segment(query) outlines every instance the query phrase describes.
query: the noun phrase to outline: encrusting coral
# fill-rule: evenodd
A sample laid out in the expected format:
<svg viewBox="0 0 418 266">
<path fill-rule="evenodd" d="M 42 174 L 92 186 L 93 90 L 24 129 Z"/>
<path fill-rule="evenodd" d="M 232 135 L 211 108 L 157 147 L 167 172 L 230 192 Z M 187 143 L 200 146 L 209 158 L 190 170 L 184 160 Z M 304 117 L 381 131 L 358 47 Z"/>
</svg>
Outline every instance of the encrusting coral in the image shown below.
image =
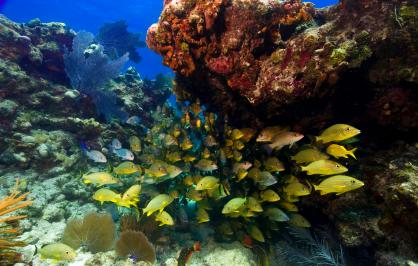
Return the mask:
<svg viewBox="0 0 418 266">
<path fill-rule="evenodd" d="M 19 241 L 15 239 L 21 234 L 18 224 L 19 220 L 26 218 L 26 215 L 15 215 L 12 213 L 31 205 L 32 205 L 32 201 L 26 200 L 26 198 L 30 192 L 22 194 L 18 191 L 19 182 L 17 179 L 16 185 L 14 189 L 10 194 L 10 195 L 0 200 L 0 265 L 12 265 L 16 262 L 20 261 L 20 254 L 14 249 L 17 247 L 21 247 L 27 244 L 23 241 Z"/>
<path fill-rule="evenodd" d="M 86 246 L 88 250 L 94 253 L 110 250 L 112 248 L 116 234 L 115 229 L 115 225 L 110 214 L 93 213 L 89 213 L 82 219 L 73 219 L 69 220 L 65 229 L 62 242 L 77 250 L 81 245 Z"/>
</svg>

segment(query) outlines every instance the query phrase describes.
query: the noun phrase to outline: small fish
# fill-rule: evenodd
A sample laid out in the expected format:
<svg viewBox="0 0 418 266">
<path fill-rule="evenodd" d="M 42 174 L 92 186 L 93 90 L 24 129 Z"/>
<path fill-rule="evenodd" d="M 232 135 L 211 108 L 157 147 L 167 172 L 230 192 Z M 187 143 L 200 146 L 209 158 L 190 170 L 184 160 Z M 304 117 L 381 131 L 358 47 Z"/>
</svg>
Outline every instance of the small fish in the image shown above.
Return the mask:
<svg viewBox="0 0 418 266">
<path fill-rule="evenodd" d="M 282 201 L 278 204 L 286 210 L 290 212 L 296 212 L 300 211 L 298 209 L 298 207 L 294 204 L 290 202 Z"/>
<path fill-rule="evenodd" d="M 106 157 L 102 152 L 95 150 L 86 150 L 88 149 L 84 150 L 85 155 L 90 159 L 97 163 L 105 163 L 107 162 L 107 158 Z"/>
<path fill-rule="evenodd" d="M 353 150 L 348 150 L 343 146 L 336 144 L 332 144 L 327 147 L 326 152 L 330 155 L 338 159 L 339 158 L 348 158 L 348 155 L 356 159 L 354 153 L 357 149 L 358 148 L 351 149 Z"/>
<path fill-rule="evenodd" d="M 241 170 L 247 170 L 251 168 L 252 166 L 252 164 L 250 162 L 246 161 L 244 162 L 238 163 L 234 163 L 233 166 L 232 170 L 235 174 L 239 172 Z"/>
<path fill-rule="evenodd" d="M 179 255 L 178 260 L 177 258 L 178 264 L 176 265 L 181 266 L 186 266 L 188 263 L 190 259 L 193 254 L 193 252 L 200 251 L 201 251 L 201 247 L 199 242 L 195 242 L 192 247 L 190 247 L 182 248 Z"/>
<path fill-rule="evenodd" d="M 241 161 L 243 157 L 242 155 L 243 154 L 238 151 L 234 150 L 233 153 L 233 157 L 236 162 L 237 162 Z"/>
<path fill-rule="evenodd" d="M 288 144 L 291 148 L 293 144 L 300 140 L 304 137 L 304 135 L 296 132 L 285 131 L 277 135 L 273 138 L 271 143 L 263 146 L 269 154 L 274 150 L 279 150 L 286 146 L 288 146 Z"/>
<path fill-rule="evenodd" d="M 265 210 L 264 215 L 268 217 L 270 220 L 278 222 L 285 222 L 290 220 L 288 216 L 281 210 L 277 208 L 273 207 L 271 207 Z"/>
<path fill-rule="evenodd" d="M 164 137 L 164 143 L 166 147 L 174 146 L 178 146 L 178 140 L 173 136 L 169 134 L 166 134 Z"/>
<path fill-rule="evenodd" d="M 246 199 L 244 198 L 237 197 L 228 201 L 224 206 L 222 210 L 223 215 L 224 214 L 228 214 L 236 212 L 239 212 L 239 209 L 246 203 Z"/>
<path fill-rule="evenodd" d="M 321 195 L 323 195 L 331 193 L 338 193 L 335 195 L 341 195 L 341 194 L 361 187 L 365 185 L 364 184 L 363 182 L 352 177 L 343 175 L 335 175 L 324 180 L 318 185 L 313 185 L 315 190 L 319 190 Z"/>
<path fill-rule="evenodd" d="M 166 206 L 167 206 L 174 200 L 169 195 L 165 194 L 159 194 L 152 199 L 143 210 L 144 215 L 146 212 L 147 216 L 149 216 L 153 213 L 157 211 L 162 212 Z"/>
<path fill-rule="evenodd" d="M 62 243 L 55 243 L 53 244 L 49 244 L 42 247 L 39 252 L 41 260 L 42 259 L 51 259 L 57 262 L 62 261 L 69 261 L 74 259 L 77 255 L 74 249 L 67 245 Z"/>
<path fill-rule="evenodd" d="M 237 140 L 241 139 L 244 135 L 239 129 L 233 129 L 231 133 L 231 137 L 233 140 Z"/>
<path fill-rule="evenodd" d="M 348 171 L 348 169 L 342 165 L 336 162 L 329 160 L 321 160 L 313 162 L 306 166 L 302 166 L 301 169 L 302 171 L 306 171 L 308 175 L 331 175 L 344 173 Z"/>
<path fill-rule="evenodd" d="M 94 172 L 96 173 L 87 174 L 83 175 L 82 178 L 84 183 L 87 184 L 93 184 L 100 187 L 100 186 L 107 185 L 118 184 L 121 182 L 120 181 L 113 177 L 110 173 L 104 172 Z"/>
<path fill-rule="evenodd" d="M 267 187 L 273 185 L 277 183 L 277 180 L 270 172 L 266 171 L 261 171 L 259 174 L 259 176 L 256 182 L 260 185 L 263 186 Z"/>
<path fill-rule="evenodd" d="M 255 181 L 256 183 L 260 179 L 261 171 L 259 168 L 255 167 L 254 167 L 250 169 L 248 173 L 248 177 L 249 177 Z"/>
<path fill-rule="evenodd" d="M 141 122 L 141 119 L 137 116 L 133 116 L 129 117 L 126 121 L 126 125 L 127 124 L 134 126 L 139 126 Z"/>
<path fill-rule="evenodd" d="M 260 196 L 263 201 L 271 202 L 275 202 L 280 200 L 280 198 L 278 194 L 274 191 L 270 189 L 266 190 L 264 190 L 260 192 Z"/>
<path fill-rule="evenodd" d="M 131 136 L 129 139 L 130 149 L 134 152 L 141 152 L 142 150 L 141 144 L 141 140 L 136 136 Z"/>
<path fill-rule="evenodd" d="M 193 148 L 193 144 L 191 140 L 189 138 L 185 137 L 181 143 L 180 146 L 181 149 L 185 151 L 187 150 L 191 150 L 189 149 Z"/>
<path fill-rule="evenodd" d="M 166 167 L 165 167 L 167 171 L 168 175 L 170 178 L 174 178 L 181 174 L 183 172 L 182 169 L 174 165 L 166 165 Z"/>
<path fill-rule="evenodd" d="M 311 191 L 311 189 L 307 186 L 301 183 L 297 180 L 295 181 L 290 183 L 286 185 L 283 189 L 283 190 L 287 195 L 296 196 L 302 196 L 309 195 Z"/>
<path fill-rule="evenodd" d="M 325 143 L 342 141 L 353 137 L 361 133 L 361 131 L 349 125 L 343 124 L 336 124 L 324 130 L 320 136 L 316 137 L 316 141 L 319 142 Z"/>
<path fill-rule="evenodd" d="M 285 169 L 283 163 L 278 160 L 278 158 L 274 157 L 269 157 L 264 163 L 265 170 L 271 172 L 277 172 L 284 171 Z"/>
<path fill-rule="evenodd" d="M 194 166 L 198 169 L 202 171 L 206 171 L 207 172 L 217 170 L 218 168 L 217 164 L 213 161 L 206 159 L 202 159 L 198 161 Z"/>
<path fill-rule="evenodd" d="M 184 156 L 183 159 L 184 162 L 189 163 L 195 161 L 197 158 L 195 156 L 187 154 L 187 155 Z"/>
<path fill-rule="evenodd" d="M 201 154 L 202 158 L 207 159 L 211 156 L 211 154 L 208 148 L 205 147 Z"/>
<path fill-rule="evenodd" d="M 259 228 L 258 227 L 254 225 L 250 225 L 247 231 L 250 236 L 254 239 L 260 242 L 265 242 L 265 239 L 263 234 Z"/>
<path fill-rule="evenodd" d="M 209 147 L 213 147 L 218 145 L 218 143 L 215 138 L 211 135 L 207 135 L 204 141 L 205 146 Z"/>
<path fill-rule="evenodd" d="M 168 172 L 165 166 L 166 165 L 159 161 L 155 161 L 149 168 L 150 169 L 145 169 L 145 174 L 149 175 L 150 177 L 159 178 L 164 176 L 168 174 Z"/>
<path fill-rule="evenodd" d="M 256 141 L 259 142 L 271 142 L 275 136 L 284 131 L 285 131 L 285 129 L 281 127 L 276 126 L 274 127 L 268 127 L 263 129 L 257 137 Z"/>
<path fill-rule="evenodd" d="M 105 188 L 101 188 L 94 193 L 92 197 L 95 200 L 100 202 L 100 204 L 103 204 L 105 202 L 111 202 L 116 203 L 120 201 L 121 199 L 121 195 L 109 189 Z"/>
<path fill-rule="evenodd" d="M 195 189 L 199 191 L 213 189 L 219 186 L 219 179 L 213 176 L 205 176 L 196 184 L 196 188 Z"/>
<path fill-rule="evenodd" d="M 243 135 L 243 136 L 239 139 L 245 143 L 250 141 L 256 133 L 257 131 L 251 128 L 243 128 L 239 130 L 241 131 Z"/>
<path fill-rule="evenodd" d="M 117 156 L 123 160 L 127 160 L 131 161 L 135 159 L 134 155 L 130 150 L 122 148 L 123 149 L 113 150 L 113 153 L 117 155 Z"/>
<path fill-rule="evenodd" d="M 248 171 L 243 169 L 239 169 L 237 173 L 236 172 L 236 177 L 238 180 L 238 182 L 245 178 L 248 174 Z"/>
<path fill-rule="evenodd" d="M 247 206 L 251 211 L 256 212 L 262 212 L 263 210 L 262 206 L 261 205 L 256 198 L 252 197 L 248 197 L 247 204 Z"/>
<path fill-rule="evenodd" d="M 155 221 L 160 222 L 159 226 L 167 225 L 170 226 L 174 225 L 174 220 L 170 214 L 165 211 L 162 211 L 156 215 L 155 220 Z"/>
<path fill-rule="evenodd" d="M 234 148 L 239 151 L 243 149 L 245 147 L 244 143 L 238 140 L 237 139 L 234 143 Z"/>
<path fill-rule="evenodd" d="M 320 160 L 325 160 L 329 158 L 329 156 L 316 149 L 304 149 L 306 150 L 299 151 L 296 155 L 292 156 L 291 157 L 292 160 L 299 164 L 309 163 L 312 162 Z"/>
<path fill-rule="evenodd" d="M 122 144 L 121 143 L 118 139 L 114 138 L 111 143 L 111 144 L 112 149 L 120 149 L 122 148 Z"/>
<path fill-rule="evenodd" d="M 181 129 L 179 127 L 175 126 L 173 129 L 172 133 L 174 137 L 174 138 L 178 138 L 181 134 Z"/>
<path fill-rule="evenodd" d="M 209 215 L 205 209 L 200 207 L 198 208 L 197 209 L 196 214 L 196 218 L 198 223 L 204 223 L 210 221 L 210 219 Z"/>
<path fill-rule="evenodd" d="M 175 163 L 181 161 L 181 156 L 180 152 L 176 151 L 172 152 L 168 152 L 166 155 L 166 159 L 172 163 Z"/>
<path fill-rule="evenodd" d="M 226 139 L 225 142 L 225 146 L 230 147 L 232 147 L 234 145 L 234 141 L 230 139 Z"/>
<path fill-rule="evenodd" d="M 137 173 L 141 174 L 142 171 L 140 166 L 137 165 L 132 162 L 128 161 L 130 162 L 123 162 L 113 169 L 113 172 L 117 175 L 127 175 Z"/>
<path fill-rule="evenodd" d="M 127 205 L 128 209 L 131 205 L 132 206 L 136 207 L 137 202 L 139 202 L 139 195 L 141 192 L 141 185 L 137 184 L 136 184 L 134 185 L 133 185 L 124 192 L 121 200 L 124 206 L 125 205 Z M 118 204 L 121 205 L 122 205 L 122 204 Z"/>
<path fill-rule="evenodd" d="M 192 188 L 186 193 L 186 197 L 192 200 L 197 202 L 202 200 L 203 198 L 202 194 L 198 191 Z"/>
<path fill-rule="evenodd" d="M 194 184 L 193 179 L 190 175 L 186 176 L 185 176 L 183 180 L 183 184 L 187 186 L 192 186 Z"/>
<path fill-rule="evenodd" d="M 291 225 L 297 227 L 302 227 L 306 228 L 311 227 L 311 225 L 309 221 L 304 217 L 301 215 L 297 213 L 291 213 L 293 214 L 289 214 L 289 218 L 290 218 L 288 222 Z"/>
</svg>

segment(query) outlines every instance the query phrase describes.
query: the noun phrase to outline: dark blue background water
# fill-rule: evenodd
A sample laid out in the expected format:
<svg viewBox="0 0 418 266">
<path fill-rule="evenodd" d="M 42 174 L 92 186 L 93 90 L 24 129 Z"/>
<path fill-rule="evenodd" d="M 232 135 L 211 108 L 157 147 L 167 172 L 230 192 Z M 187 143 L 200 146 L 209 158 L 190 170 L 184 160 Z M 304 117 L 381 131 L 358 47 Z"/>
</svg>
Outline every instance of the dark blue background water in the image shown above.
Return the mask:
<svg viewBox="0 0 418 266">
<path fill-rule="evenodd" d="M 162 9 L 163 0 L 0 0 L 0 12 L 16 22 L 26 22 L 34 18 L 39 18 L 44 22 L 56 21 L 65 23 L 76 31 L 85 30 L 92 32 L 96 34 L 101 26 L 107 22 L 113 22 L 119 20 L 126 20 L 129 26 L 129 31 L 141 33 L 144 40 L 148 28 L 151 24 L 157 21 Z M 156 74 L 170 72 L 170 70 L 161 64 L 161 58 L 153 52 L 145 48 L 138 50 L 143 58 L 139 64 L 135 65 L 141 75 L 152 79 Z M 330 5 L 338 1 L 336 0 L 318 0 L 313 2 L 319 7 Z"/>
</svg>

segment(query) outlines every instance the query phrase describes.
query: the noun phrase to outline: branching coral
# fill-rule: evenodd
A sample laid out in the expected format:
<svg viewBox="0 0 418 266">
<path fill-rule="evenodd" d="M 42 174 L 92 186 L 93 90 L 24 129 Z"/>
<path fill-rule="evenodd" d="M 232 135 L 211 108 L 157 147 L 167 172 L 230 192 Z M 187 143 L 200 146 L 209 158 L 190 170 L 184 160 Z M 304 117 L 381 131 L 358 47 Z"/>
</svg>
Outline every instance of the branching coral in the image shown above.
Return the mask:
<svg viewBox="0 0 418 266">
<path fill-rule="evenodd" d="M 152 244 L 148 241 L 147 237 L 141 232 L 128 230 L 121 233 L 120 239 L 116 243 L 116 253 L 120 256 L 125 257 L 129 256 L 136 261 L 146 261 L 154 264 L 156 258 L 155 249 Z"/>
<path fill-rule="evenodd" d="M 0 200 L 0 265 L 12 265 L 16 262 L 18 262 L 20 258 L 19 254 L 15 250 L 16 246 L 17 247 L 25 246 L 25 242 L 16 240 L 16 236 L 20 235 L 20 230 L 18 226 L 18 221 L 26 217 L 26 215 L 17 215 L 11 214 L 16 211 L 24 208 L 30 205 L 32 205 L 32 201 L 25 200 L 29 193 L 20 194 L 18 190 L 18 180 L 14 189 L 10 195 Z"/>
<path fill-rule="evenodd" d="M 115 225 L 110 214 L 91 213 L 86 215 L 83 219 L 73 219 L 69 220 L 65 229 L 62 242 L 76 249 L 83 245 L 87 247 L 87 249 L 94 253 L 103 251 L 107 251 L 112 248 L 115 237 Z"/>
</svg>

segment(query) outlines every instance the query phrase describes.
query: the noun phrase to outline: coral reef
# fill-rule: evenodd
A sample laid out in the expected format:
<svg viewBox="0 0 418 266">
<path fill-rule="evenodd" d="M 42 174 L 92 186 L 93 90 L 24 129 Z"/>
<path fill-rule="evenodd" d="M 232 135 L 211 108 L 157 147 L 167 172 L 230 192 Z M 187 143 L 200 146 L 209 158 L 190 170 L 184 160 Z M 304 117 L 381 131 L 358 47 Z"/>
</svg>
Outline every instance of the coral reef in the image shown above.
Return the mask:
<svg viewBox="0 0 418 266">
<path fill-rule="evenodd" d="M 417 68 L 415 63 L 418 59 L 417 46 L 416 7 L 412 1 L 343 1 L 339 4 L 325 9 L 314 9 L 312 4 L 299 1 L 246 1 L 242 0 L 222 1 L 218 0 L 204 1 L 166 1 L 159 21 L 148 29 L 147 45 L 163 56 L 163 63 L 177 72 L 177 95 L 186 98 L 195 96 L 218 107 L 219 111 L 229 114 L 231 119 L 255 123 L 272 121 L 278 117 L 293 121 L 297 118 L 305 118 L 315 112 L 319 114 L 337 112 L 334 108 L 342 104 L 347 108 L 355 106 L 370 107 L 372 121 L 399 126 L 406 129 L 417 127 L 418 115 L 416 107 Z M 399 124 L 387 114 L 402 115 L 404 123 Z M 399 106 L 408 105 L 407 113 Z M 368 105 L 376 97 L 376 104 Z M 401 95 L 394 99 L 391 94 Z M 351 105 L 344 104 L 348 98 Z"/>
</svg>

